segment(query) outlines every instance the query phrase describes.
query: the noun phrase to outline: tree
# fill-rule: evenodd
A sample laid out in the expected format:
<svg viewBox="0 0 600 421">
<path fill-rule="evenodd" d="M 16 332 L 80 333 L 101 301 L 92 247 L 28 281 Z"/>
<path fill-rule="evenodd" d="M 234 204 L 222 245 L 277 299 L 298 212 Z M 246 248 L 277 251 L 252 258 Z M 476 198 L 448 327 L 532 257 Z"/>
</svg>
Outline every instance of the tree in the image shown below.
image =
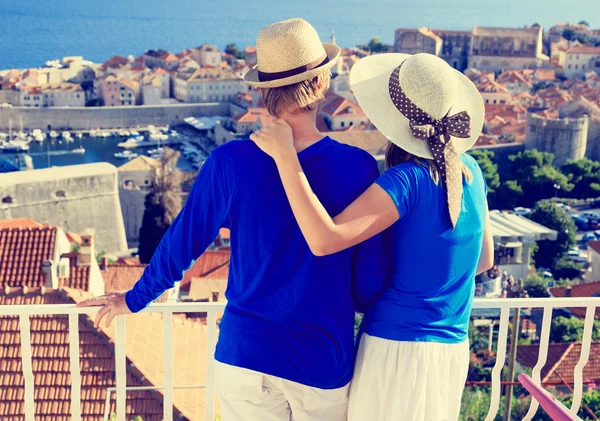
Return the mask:
<svg viewBox="0 0 600 421">
<path fill-rule="evenodd" d="M 551 197 L 555 195 L 555 185 L 559 185 L 560 191 L 568 192 L 572 190 L 574 186 L 569 183 L 569 179 L 556 168 L 553 165 L 554 157 L 553 153 L 541 152 L 535 149 L 531 149 L 510 156 L 511 166 L 510 179 L 515 180 L 522 189 L 523 193 L 520 202 L 523 206 L 531 206 L 540 200 Z"/>
<path fill-rule="evenodd" d="M 539 201 L 529 217 L 533 221 L 557 231 L 557 241 L 545 240 L 539 241 L 537 250 L 534 257 L 537 265 L 554 269 L 557 268 L 557 263 L 567 255 L 569 248 L 575 244 L 576 240 L 576 228 L 574 222 L 566 212 L 550 201 Z"/>
<path fill-rule="evenodd" d="M 226 45 L 224 52 L 233 56 L 239 59 L 243 58 L 244 56 L 243 52 L 239 50 L 239 49 L 235 43 L 230 43 Z"/>
<path fill-rule="evenodd" d="M 524 193 L 522 188 L 517 181 L 513 180 L 509 180 L 504 182 L 498 190 L 496 194 L 496 207 L 500 209 L 513 209 L 520 202 L 522 197 Z"/>
<path fill-rule="evenodd" d="M 561 168 L 562 173 L 567 176 L 569 180 L 574 186 L 573 190 L 570 192 L 570 196 L 580 199 L 600 197 L 600 162 L 594 161 L 587 158 L 584 158 L 579 160 L 568 160 Z"/>
<path fill-rule="evenodd" d="M 145 210 L 139 236 L 139 258 L 142 263 L 149 263 L 162 238 L 181 209 L 181 185 L 185 177 L 176 167 L 180 152 L 166 148 L 159 166 L 155 173 L 155 180 L 145 200 Z"/>
<path fill-rule="evenodd" d="M 493 162 L 494 152 L 486 150 L 474 150 L 470 152 L 471 156 L 475 159 L 481 169 L 485 179 L 487 187 L 488 199 L 488 204 L 491 209 L 496 209 L 496 191 L 500 186 L 500 178 L 498 172 L 498 165 Z"/>
<path fill-rule="evenodd" d="M 581 20 L 577 23 L 583 25 L 584 25 L 588 27 L 590 27 L 590 25 L 588 21 L 584 20 Z"/>
<path fill-rule="evenodd" d="M 567 317 L 559 316 L 552 320 L 550 331 L 550 342 L 560 343 L 581 342 L 583 338 L 584 321 L 576 317 Z M 600 321 L 595 319 L 592 334 L 592 340 L 598 340 L 600 337 Z"/>
<path fill-rule="evenodd" d="M 563 30 L 562 36 L 569 41 L 571 41 L 573 40 L 575 36 L 575 32 L 573 28 L 568 27 Z"/>
<path fill-rule="evenodd" d="M 361 46 L 366 49 L 371 53 L 376 53 L 387 52 L 389 48 L 389 45 L 385 44 L 381 41 L 380 37 L 376 36 L 376 37 L 372 38 L 366 46 Z"/>
<path fill-rule="evenodd" d="M 525 289 L 529 297 L 536 298 L 545 298 L 550 296 L 548 289 L 548 280 L 536 274 L 528 277 L 524 284 Z"/>
</svg>

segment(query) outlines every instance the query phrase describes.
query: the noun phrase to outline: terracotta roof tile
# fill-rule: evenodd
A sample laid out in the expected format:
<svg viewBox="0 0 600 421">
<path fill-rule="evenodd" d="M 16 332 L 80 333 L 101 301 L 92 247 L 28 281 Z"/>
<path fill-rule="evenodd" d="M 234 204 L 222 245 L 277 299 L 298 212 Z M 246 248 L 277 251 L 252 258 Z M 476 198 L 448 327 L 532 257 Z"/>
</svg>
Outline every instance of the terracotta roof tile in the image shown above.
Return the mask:
<svg viewBox="0 0 600 421">
<path fill-rule="evenodd" d="M 11 228 L 40 228 L 44 226 L 44 225 L 29 218 L 16 218 L 14 219 L 4 220 L 0 221 L 0 229 Z"/>
<path fill-rule="evenodd" d="M 110 265 L 101 270 L 105 285 L 105 292 L 122 291 L 131 289 L 135 283 L 139 280 L 146 266 L 147 265 Z"/>
<path fill-rule="evenodd" d="M 571 297 L 600 297 L 600 280 L 577 285 L 572 285 L 570 288 Z M 567 287 L 555 287 L 550 289 L 550 293 L 555 297 L 565 297 L 567 294 Z M 583 307 L 573 307 L 568 310 L 578 317 L 582 318 L 585 317 L 586 309 Z M 600 308 L 596 308 L 596 317 L 600 317 Z"/>
<path fill-rule="evenodd" d="M 216 279 L 223 278 L 227 279 L 229 270 L 230 254 L 230 250 L 220 250 L 212 251 L 210 250 L 205 252 L 185 274 L 180 286 L 181 291 L 189 291 L 192 278 L 207 278 Z"/>
<path fill-rule="evenodd" d="M 563 382 L 572 385 L 574 382 L 574 369 L 579 360 L 581 352 L 581 343 L 562 343 L 558 344 L 549 344 L 548 353 L 548 359 L 546 364 L 542 370 L 542 382 Z M 589 360 L 583 371 L 583 379 L 593 381 L 600 380 L 600 342 L 593 342 L 591 346 Z M 539 345 L 523 345 L 518 347 L 517 354 L 517 360 L 523 365 L 527 367 L 532 367 L 536 364 L 539 350 Z"/>
<path fill-rule="evenodd" d="M 11 228 L 0 229 L 0 287 L 9 286 L 20 287 L 24 286 L 33 287 L 39 287 L 45 285 L 44 277 L 41 271 L 41 263 L 47 260 L 52 260 L 53 256 L 57 231 L 56 227 L 44 226 L 43 227 Z"/>
<path fill-rule="evenodd" d="M 36 420 L 42 421 L 70 420 L 70 374 L 68 322 L 67 315 L 41 315 L 31 317 L 31 327 L 32 359 L 35 387 Z M 93 328 L 92 322 L 88 316 L 80 316 L 79 320 L 82 420 L 87 421 L 95 421 L 103 418 L 107 387 L 115 387 L 114 356 L 114 347 L 104 333 Z M 15 421 L 23 419 L 24 383 L 21 364 L 21 349 L 18 317 L 14 316 L 0 316 L 0 412 L 2 420 Z M 14 289 L 6 293 L 0 293 L 0 305 L 34 304 L 74 304 L 74 299 L 64 290 L 29 290 L 25 295 L 22 289 Z M 162 395 L 155 391 L 127 391 L 127 416 L 139 415 L 146 421 L 160 421 L 162 417 Z M 129 360 L 127 364 L 127 386 L 144 386 L 151 385 Z M 109 412 L 115 412 L 114 394 Z M 176 408 L 175 413 L 180 414 Z"/>
</svg>

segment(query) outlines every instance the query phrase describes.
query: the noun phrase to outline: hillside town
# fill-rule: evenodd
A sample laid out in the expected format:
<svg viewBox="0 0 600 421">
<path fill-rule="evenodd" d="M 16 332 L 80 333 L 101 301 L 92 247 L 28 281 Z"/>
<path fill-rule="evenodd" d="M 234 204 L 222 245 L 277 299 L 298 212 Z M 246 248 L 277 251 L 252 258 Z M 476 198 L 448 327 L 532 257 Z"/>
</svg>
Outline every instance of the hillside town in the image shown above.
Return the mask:
<svg viewBox="0 0 600 421">
<path fill-rule="evenodd" d="M 115 56 L 102 63 L 93 63 L 79 56 L 63 57 L 38 68 L 1 70 L 0 77 L 0 311 L 0 385 L 0 419 L 11 421 L 23 420 L 26 377 L 34 379 L 37 420 L 56 421 L 71 419 L 73 363 L 78 362 L 82 421 L 106 419 L 117 411 L 117 356 L 113 350 L 120 334 L 116 327 L 94 327 L 92 314 L 50 316 L 32 313 L 29 336 L 31 367 L 24 366 L 22 314 L 6 315 L 8 306 L 57 304 L 71 305 L 93 296 L 131 289 L 142 274 L 167 225 L 156 222 L 166 214 L 177 214 L 187 197 L 196 174 L 213 148 L 243 138 L 273 122 L 258 90 L 249 87 L 242 78 L 257 62 L 256 47 L 202 45 L 179 52 L 151 49 L 138 56 Z M 386 139 L 370 122 L 352 94 L 349 73 L 359 59 L 382 52 L 436 54 L 475 83 L 485 103 L 485 127 L 472 152 L 487 178 L 495 252 L 495 267 L 477 278 L 474 292 L 480 304 L 473 309 L 470 333 L 472 357 L 463 406 L 464 420 L 484 420 L 490 400 L 487 394 L 495 381 L 506 396 L 495 405 L 510 405 L 516 373 L 533 371 L 566 402 L 577 387 L 587 396 L 580 413 L 583 419 L 598 419 L 600 404 L 595 388 L 600 379 L 600 309 L 578 305 L 542 308 L 485 308 L 485 300 L 510 300 L 514 298 L 591 298 L 600 296 L 600 31 L 584 23 L 560 23 L 546 30 L 538 25 L 522 28 L 473 27 L 469 32 L 424 28 L 396 29 L 391 46 L 378 40 L 343 50 L 333 69 L 330 88 L 321 104 L 316 128 L 337 141 L 363 149 L 376 157 L 383 171 Z M 213 332 L 222 313 L 201 310 L 174 314 L 170 337 L 163 331 L 165 314 L 151 311 L 126 317 L 128 334 L 122 355 L 127 383 L 127 417 L 148 421 L 163 420 L 166 376 L 179 388 L 169 394 L 175 420 L 204 420 L 213 404 L 206 391 Z M 223 228 L 208 250 L 186 271 L 183 280 L 156 300 L 161 304 L 224 304 L 231 255 L 230 232 Z M 35 169 L 28 157 L 30 146 L 37 142 L 49 150 L 60 144 L 80 140 L 79 156 L 101 137 L 119 138 L 118 166 L 102 161 Z M 515 349 L 511 379 L 497 377 L 493 368 L 504 364 L 506 344 Z M 523 419 L 532 400 L 514 390 L 513 419 Z M 81 356 L 75 361 L 69 351 L 73 326 L 78 327 Z M 163 364 L 164 350 L 171 343 L 176 347 L 170 375 Z M 546 345 L 547 359 L 538 367 L 541 344 Z M 509 314 L 515 335 L 507 339 Z M 545 309 L 555 317 L 550 325 Z M 578 372 L 580 360 L 588 364 Z M 338 44 L 333 33 L 329 42 Z"/>
</svg>

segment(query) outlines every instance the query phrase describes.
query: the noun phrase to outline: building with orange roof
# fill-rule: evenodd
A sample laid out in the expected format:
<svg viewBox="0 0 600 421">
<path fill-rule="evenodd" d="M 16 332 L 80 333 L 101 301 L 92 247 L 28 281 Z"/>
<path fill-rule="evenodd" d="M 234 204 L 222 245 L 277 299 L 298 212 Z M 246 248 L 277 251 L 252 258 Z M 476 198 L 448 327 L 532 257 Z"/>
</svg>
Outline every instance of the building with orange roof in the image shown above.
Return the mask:
<svg viewBox="0 0 600 421">
<path fill-rule="evenodd" d="M 272 115 L 270 115 L 266 108 L 250 108 L 245 112 L 233 117 L 235 124 L 235 132 L 241 134 L 249 134 L 255 131 L 263 128 L 270 124 L 274 119 Z"/>
<path fill-rule="evenodd" d="M 19 88 L 20 97 L 20 101 L 19 105 L 26 107 L 33 107 L 38 108 L 43 107 L 44 103 L 44 99 L 39 87 L 35 86 L 27 85 L 20 85 Z"/>
<path fill-rule="evenodd" d="M 528 77 L 526 77 L 523 71 L 515 70 L 510 70 L 500 74 L 497 78 L 496 81 L 501 84 L 508 89 L 511 95 L 515 95 L 524 92 L 529 92 L 533 85 L 531 79 Z"/>
<path fill-rule="evenodd" d="M 477 85 L 477 87 L 483 99 L 485 104 L 511 104 L 512 100 L 512 97 L 508 89 L 503 84 L 493 81 L 487 81 L 487 80 Z"/>
<path fill-rule="evenodd" d="M 368 125 L 369 121 L 364 112 L 358 105 L 343 97 L 332 92 L 329 92 L 322 106 L 320 111 L 328 125 L 330 131 L 344 131 L 354 126 Z"/>
<path fill-rule="evenodd" d="M 229 101 L 239 93 L 248 92 L 248 88 L 241 77 L 229 70 L 225 70 L 218 68 L 204 67 L 199 69 L 177 72 L 174 76 L 174 97 L 180 101 L 190 103 L 223 102 Z"/>
<path fill-rule="evenodd" d="M 201 67 L 205 67 L 218 68 L 222 60 L 222 54 L 216 46 L 209 44 L 203 44 L 197 48 L 192 55 L 192 56 L 198 63 Z"/>
<path fill-rule="evenodd" d="M 579 361 L 582 349 L 582 345 L 579 341 L 575 343 L 552 343 L 548 345 L 548 350 L 546 363 L 542 369 L 541 374 L 541 381 L 543 386 L 553 386 L 557 389 L 570 394 L 575 383 L 575 369 Z M 600 342 L 593 342 L 591 345 L 588 362 L 583 369 L 583 378 L 586 382 L 583 389 L 584 393 L 591 387 L 590 383 L 598 383 L 600 380 Z M 533 368 L 537 364 L 540 350 L 540 344 L 534 345 L 518 345 L 516 360 L 522 367 Z"/>
<path fill-rule="evenodd" d="M 160 49 L 158 50 L 151 50 L 146 51 L 143 55 L 144 65 L 152 69 L 159 67 L 169 72 L 174 71 L 179 67 L 179 58 L 173 54 L 168 51 Z"/>
<path fill-rule="evenodd" d="M 577 77 L 583 77 L 590 69 L 598 73 L 600 70 L 600 46 L 574 45 L 567 50 L 564 68 L 564 75 L 570 78 Z"/>
<path fill-rule="evenodd" d="M 44 106 L 73 107 L 84 107 L 86 103 L 86 95 L 81 85 L 76 83 L 62 82 L 64 83 L 52 84 L 43 84 L 39 89 L 43 97 Z"/>
<path fill-rule="evenodd" d="M 555 287 L 548 289 L 553 297 L 596 297 L 600 296 L 600 278 L 594 278 L 594 272 L 591 273 L 593 275 L 586 277 L 592 281 L 580 284 L 561 287 Z M 568 309 L 571 314 L 580 318 L 585 318 L 586 308 L 584 307 L 574 307 Z M 600 253 L 600 241 L 593 241 L 588 243 L 590 250 L 598 256 Z M 596 308 L 596 317 L 600 317 L 600 308 Z M 597 260 L 593 263 L 597 264 Z"/>
<path fill-rule="evenodd" d="M 513 96 L 513 102 L 520 105 L 525 108 L 536 107 L 541 106 L 542 102 L 540 98 L 535 95 L 533 95 L 528 92 L 524 91 L 517 94 Z"/>
<path fill-rule="evenodd" d="M 500 117 L 505 122 L 515 120 L 524 119 L 527 113 L 527 109 L 521 105 L 517 104 L 485 104 L 485 118 L 488 122 L 495 119 L 496 117 Z"/>
<path fill-rule="evenodd" d="M 244 59 L 246 63 L 249 67 L 254 67 L 257 63 L 257 54 L 256 47 L 252 46 L 247 46 L 244 50 Z"/>
<path fill-rule="evenodd" d="M 435 55 L 439 55 L 441 51 L 443 42 L 441 38 L 429 29 L 424 27 L 414 29 L 397 29 L 395 32 L 395 37 L 394 48 L 395 52 L 409 54 L 426 53 Z"/>
<path fill-rule="evenodd" d="M 53 226 L 40 224 L 28 218 L 22 218 L 13 220 L 4 221 L 0 229 L 0 255 L 2 259 L 0 266 L 0 287 L 24 287 L 35 288 L 39 287 L 54 288 L 65 286 L 77 288 L 97 294 L 104 294 L 104 286 L 95 257 L 94 236 L 93 231 L 87 231 L 80 234 L 82 242 L 79 246 L 77 251 L 72 251 L 70 241 L 61 228 Z"/>
<path fill-rule="evenodd" d="M 561 105 L 572 100 L 573 100 L 573 96 L 566 90 L 562 89 L 555 85 L 548 88 L 538 90 L 536 94 L 542 101 L 544 107 L 551 108 L 557 108 Z"/>
<path fill-rule="evenodd" d="M 101 84 L 100 95 L 103 102 L 104 106 L 130 106 L 138 104 L 141 99 L 141 92 L 140 83 L 137 81 L 127 79 L 122 77 L 118 79 L 115 75 L 110 75 L 101 80 Z"/>
</svg>

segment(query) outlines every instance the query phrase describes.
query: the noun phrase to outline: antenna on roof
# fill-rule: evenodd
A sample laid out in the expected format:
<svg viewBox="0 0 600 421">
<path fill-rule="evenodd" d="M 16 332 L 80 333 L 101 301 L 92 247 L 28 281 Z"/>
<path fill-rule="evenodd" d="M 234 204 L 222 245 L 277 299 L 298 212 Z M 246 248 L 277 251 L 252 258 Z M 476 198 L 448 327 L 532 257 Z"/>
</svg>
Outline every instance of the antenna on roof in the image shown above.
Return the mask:
<svg viewBox="0 0 600 421">
<path fill-rule="evenodd" d="M 476 28 L 477 26 L 477 16 L 474 16 L 474 21 L 473 28 Z"/>
</svg>

